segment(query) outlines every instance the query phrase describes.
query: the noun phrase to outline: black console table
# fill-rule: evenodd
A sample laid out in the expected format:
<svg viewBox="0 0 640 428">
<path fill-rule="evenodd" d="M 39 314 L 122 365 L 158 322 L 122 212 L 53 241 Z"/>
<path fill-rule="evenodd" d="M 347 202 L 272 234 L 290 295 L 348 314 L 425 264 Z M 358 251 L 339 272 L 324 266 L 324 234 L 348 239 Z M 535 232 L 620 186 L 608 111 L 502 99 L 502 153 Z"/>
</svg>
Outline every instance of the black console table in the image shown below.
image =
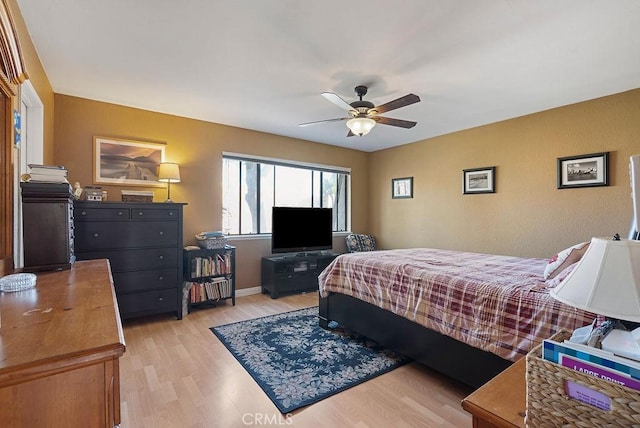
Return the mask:
<svg viewBox="0 0 640 428">
<path fill-rule="evenodd" d="M 282 294 L 318 290 L 318 276 L 337 256 L 337 254 L 331 253 L 309 253 L 302 255 L 275 255 L 262 258 L 262 293 L 269 293 L 272 299 L 278 298 Z"/>
</svg>

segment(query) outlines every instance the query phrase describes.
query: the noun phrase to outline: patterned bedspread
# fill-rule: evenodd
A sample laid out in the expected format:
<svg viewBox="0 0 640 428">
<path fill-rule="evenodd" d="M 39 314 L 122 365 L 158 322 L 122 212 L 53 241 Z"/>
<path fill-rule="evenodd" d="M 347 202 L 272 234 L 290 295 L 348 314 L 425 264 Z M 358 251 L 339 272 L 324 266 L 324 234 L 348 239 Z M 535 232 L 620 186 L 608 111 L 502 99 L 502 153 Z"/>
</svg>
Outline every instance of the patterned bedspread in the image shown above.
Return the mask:
<svg viewBox="0 0 640 428">
<path fill-rule="evenodd" d="M 491 352 L 503 358 L 514 361 L 520 358 L 543 340 L 561 329 L 572 330 L 590 323 L 595 315 L 558 302 L 548 293 L 551 285 L 543 280 L 543 272 L 548 260 L 482 254 L 456 251 L 418 248 L 343 254 L 336 258 L 319 276 L 320 293 L 323 298 L 331 292 L 346 294 L 372 304 L 475 347 Z"/>
</svg>

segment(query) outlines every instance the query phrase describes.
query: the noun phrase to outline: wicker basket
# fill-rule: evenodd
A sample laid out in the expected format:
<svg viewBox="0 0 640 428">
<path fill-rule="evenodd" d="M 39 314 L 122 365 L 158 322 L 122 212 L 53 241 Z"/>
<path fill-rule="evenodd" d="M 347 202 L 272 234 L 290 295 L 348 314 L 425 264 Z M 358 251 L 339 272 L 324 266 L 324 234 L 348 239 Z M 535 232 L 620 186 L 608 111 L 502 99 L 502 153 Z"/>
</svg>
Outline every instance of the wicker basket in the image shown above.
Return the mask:
<svg viewBox="0 0 640 428">
<path fill-rule="evenodd" d="M 640 392 L 596 377 L 578 372 L 542 358 L 542 344 L 529 351 L 526 357 L 526 381 L 527 385 L 526 406 L 527 410 L 525 419 L 527 427 L 626 427 L 640 427 Z M 569 397 L 565 391 L 565 381 L 570 381 L 598 392 L 609 398 L 610 404 L 610 411 L 604 410 Z M 564 331 L 554 335 L 551 339 L 561 342 L 569 338 L 571 334 Z"/>
<path fill-rule="evenodd" d="M 144 202 L 144 203 L 153 201 L 153 191 L 135 191 L 121 190 L 121 196 L 122 202 Z"/>
<path fill-rule="evenodd" d="M 195 236 L 201 249 L 220 249 L 225 247 L 227 243 L 227 238 L 224 236 L 205 237 L 201 235 L 197 235 Z"/>
</svg>

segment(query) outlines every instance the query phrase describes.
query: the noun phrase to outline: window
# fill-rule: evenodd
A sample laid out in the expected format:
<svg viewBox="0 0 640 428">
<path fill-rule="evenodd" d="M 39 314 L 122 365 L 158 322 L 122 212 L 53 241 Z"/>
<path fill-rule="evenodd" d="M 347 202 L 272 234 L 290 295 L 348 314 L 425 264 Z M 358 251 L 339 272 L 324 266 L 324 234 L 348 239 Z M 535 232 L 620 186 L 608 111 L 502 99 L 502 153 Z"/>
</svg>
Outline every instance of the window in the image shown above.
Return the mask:
<svg viewBox="0 0 640 428">
<path fill-rule="evenodd" d="M 333 208 L 333 231 L 346 231 L 348 223 L 347 208 L 347 190 L 349 186 L 349 170 L 342 168 L 308 164 L 264 158 L 256 158 L 233 154 L 223 154 L 223 230 L 230 235 L 246 235 L 271 233 L 271 212 L 273 206 L 312 207 L 324 207 Z"/>
</svg>

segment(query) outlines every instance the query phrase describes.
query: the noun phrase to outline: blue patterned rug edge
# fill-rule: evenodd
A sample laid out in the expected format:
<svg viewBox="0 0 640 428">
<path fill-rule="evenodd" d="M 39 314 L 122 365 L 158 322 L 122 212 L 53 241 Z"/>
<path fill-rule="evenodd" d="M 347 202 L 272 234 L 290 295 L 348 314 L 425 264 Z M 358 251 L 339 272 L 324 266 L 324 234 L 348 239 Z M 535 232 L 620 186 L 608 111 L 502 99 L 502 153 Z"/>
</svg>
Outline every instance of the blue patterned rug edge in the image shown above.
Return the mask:
<svg viewBox="0 0 640 428">
<path fill-rule="evenodd" d="M 317 402 L 393 370 L 411 361 L 409 358 L 380 347 L 372 341 L 340 328 L 325 330 L 319 326 L 317 318 L 318 306 L 305 308 L 216 326 L 209 328 L 213 333 L 261 388 L 281 413 L 285 414 Z M 340 352 L 358 352 L 363 354 L 359 356 L 365 366 L 372 360 L 387 365 L 367 374 L 358 374 L 357 378 L 345 381 L 334 373 L 309 381 L 311 374 L 306 371 L 305 363 L 300 363 L 294 359 L 288 359 L 291 364 L 302 364 L 302 376 L 308 383 L 309 390 L 313 387 L 323 389 L 327 387 L 326 383 L 332 384 L 346 382 L 341 385 L 333 385 L 330 389 L 305 398 L 287 399 L 282 397 L 282 393 L 287 391 L 286 387 L 282 390 L 269 384 L 268 379 L 252 366 L 263 367 L 278 364 L 274 361 L 268 361 L 269 355 L 282 356 L 272 349 L 274 345 L 251 343 L 257 348 L 245 353 L 246 357 L 236 349 L 234 342 L 238 337 L 225 335 L 224 330 L 233 330 L 242 335 L 252 336 L 254 332 L 246 330 L 257 323 L 266 322 L 273 323 L 283 319 L 298 315 L 302 319 L 306 319 L 308 325 L 302 329 L 297 328 L 287 333 L 312 330 L 322 338 L 331 335 L 333 345 L 330 347 Z M 355 369 L 347 364 L 340 367 L 349 379 L 354 375 Z M 292 346 L 304 346 L 303 342 L 297 343 L 296 336 L 289 334 L 293 339 Z M 291 366 L 286 365 L 281 367 L 281 375 L 287 374 Z M 280 325 L 276 327 L 286 331 L 288 327 Z M 371 367 L 365 367 L 364 371 L 370 371 Z M 296 387 L 301 382 L 295 379 Z M 264 337 L 274 335 L 268 332 Z M 304 394 L 304 387 L 302 391 L 293 391 Z M 321 348 L 326 348 L 326 341 Z M 262 346 L 262 351 L 256 351 Z"/>
</svg>

